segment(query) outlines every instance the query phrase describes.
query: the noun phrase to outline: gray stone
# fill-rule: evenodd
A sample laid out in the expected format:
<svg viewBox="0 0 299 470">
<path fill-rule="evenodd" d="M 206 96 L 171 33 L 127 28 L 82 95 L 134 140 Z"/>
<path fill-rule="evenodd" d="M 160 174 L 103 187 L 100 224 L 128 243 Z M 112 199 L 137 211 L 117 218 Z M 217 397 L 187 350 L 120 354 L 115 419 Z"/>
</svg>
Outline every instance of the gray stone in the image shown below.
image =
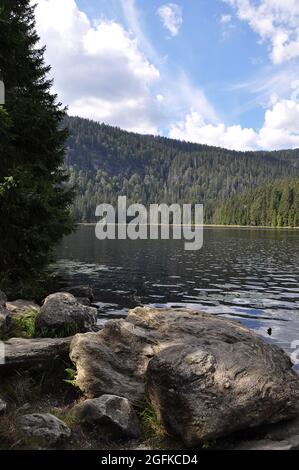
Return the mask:
<svg viewBox="0 0 299 470">
<path fill-rule="evenodd" d="M 242 440 L 226 445 L 226 449 L 237 450 L 299 450 L 299 417 L 296 418 L 271 425 L 264 426 L 260 428 L 257 428 L 256 432 L 257 436 L 253 439 Z"/>
<path fill-rule="evenodd" d="M 78 286 L 73 286 L 65 287 L 60 291 L 72 294 L 74 297 L 79 298 L 85 298 L 89 300 L 89 301 L 93 301 L 94 300 L 94 296 L 93 291 L 91 287 L 87 285 L 76 285 Z"/>
<path fill-rule="evenodd" d="M 52 364 L 55 359 L 68 357 L 69 349 L 71 338 L 61 338 L 56 339 L 48 338 L 28 339 L 18 338 L 12 338 L 4 343 L 5 360 L 3 364 L 0 361 L 0 370 L 22 368 L 27 368 L 31 367 L 42 368 L 46 366 L 50 363 Z"/>
<path fill-rule="evenodd" d="M 25 315 L 32 311 L 34 311 L 38 312 L 40 309 L 39 305 L 34 302 L 35 301 L 30 301 L 21 299 L 17 299 L 19 300 L 8 302 L 6 303 L 6 307 L 9 312 L 14 315 Z"/>
<path fill-rule="evenodd" d="M 0 307 L 5 307 L 6 301 L 7 303 L 7 298 L 5 293 L 4 292 L 0 290 Z"/>
<path fill-rule="evenodd" d="M 48 413 L 44 414 L 37 414 L 31 414 L 20 416 L 17 420 L 17 427 L 22 433 L 28 437 L 36 439 L 42 443 L 51 446 L 58 444 L 70 437 L 71 432 L 64 422 L 60 420 L 53 415 Z"/>
<path fill-rule="evenodd" d="M 1 307 L 0 305 L 0 335 L 6 332 L 6 329 L 7 331 L 9 321 L 8 320 L 9 316 L 9 312 L 5 307 Z"/>
<path fill-rule="evenodd" d="M 0 398 L 0 415 L 4 414 L 7 408 L 7 405 L 5 401 Z"/>
<path fill-rule="evenodd" d="M 91 301 L 86 297 L 76 297 L 77 301 L 82 304 L 86 306 L 90 306 L 91 305 Z"/>
<path fill-rule="evenodd" d="M 4 292 L 0 290 L 0 334 L 1 334 L 5 333 L 7 326 L 7 320 L 9 313 L 7 309 L 6 308 L 6 304 L 7 298 Z"/>
<path fill-rule="evenodd" d="M 136 438 L 140 436 L 140 429 L 138 420 L 135 412 L 128 399 L 112 395 L 102 395 L 101 397 L 87 400 L 75 408 L 75 415 L 81 424 L 98 428 L 103 434 L 107 435 L 111 438 L 119 438 L 127 436 L 127 437 Z"/>
<path fill-rule="evenodd" d="M 236 431 L 269 423 L 274 423 L 297 415 L 299 411 L 299 378 L 293 370 L 289 357 L 277 346 L 267 344 L 253 332 L 237 322 L 209 314 L 182 309 L 164 309 L 138 308 L 130 312 L 126 320 L 110 320 L 99 333 L 75 336 L 71 343 L 70 356 L 77 368 L 77 383 L 85 395 L 90 398 L 110 393 L 139 401 L 144 399 L 145 378 L 150 397 L 160 419 L 169 432 L 181 438 L 187 446 L 198 445 L 206 440 L 218 438 Z"/>
<path fill-rule="evenodd" d="M 44 336 L 68 336 L 80 332 L 84 332 L 92 330 L 96 323 L 97 310 L 95 308 L 86 306 L 78 302 L 74 296 L 68 293 L 55 293 L 46 298 L 36 320 L 36 329 Z"/>
</svg>

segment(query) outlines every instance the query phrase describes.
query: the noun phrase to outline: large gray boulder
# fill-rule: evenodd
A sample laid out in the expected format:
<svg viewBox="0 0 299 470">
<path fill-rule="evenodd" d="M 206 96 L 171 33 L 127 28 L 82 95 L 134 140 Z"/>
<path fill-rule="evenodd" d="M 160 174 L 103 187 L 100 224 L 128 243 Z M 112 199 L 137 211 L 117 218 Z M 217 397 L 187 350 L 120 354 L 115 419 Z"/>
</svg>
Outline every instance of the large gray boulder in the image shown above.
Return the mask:
<svg viewBox="0 0 299 470">
<path fill-rule="evenodd" d="M 53 415 L 48 413 L 44 414 L 31 414 L 20 416 L 17 420 L 17 427 L 19 431 L 27 437 L 32 438 L 44 445 L 51 446 L 58 444 L 70 437 L 71 433 L 70 429 L 66 425 L 65 423 Z"/>
<path fill-rule="evenodd" d="M 71 340 L 71 338 L 40 338 L 34 339 L 12 338 L 4 343 L 4 360 L 0 361 L 0 372 L 3 370 L 14 370 L 20 368 L 32 368 L 41 369 L 48 366 L 50 363 L 52 366 L 55 359 L 67 359 Z"/>
<path fill-rule="evenodd" d="M 164 309 L 138 308 L 130 312 L 126 320 L 108 321 L 100 333 L 75 336 L 71 343 L 70 356 L 77 368 L 77 383 L 86 396 L 91 398 L 110 393 L 139 401 L 144 399 L 145 381 L 150 398 L 161 421 L 169 432 L 178 436 L 189 446 L 198 445 L 208 439 L 214 439 L 239 430 L 287 419 L 299 414 L 299 378 L 293 370 L 289 357 L 277 346 L 267 344 L 251 331 L 237 322 L 204 313 L 181 309 Z"/>
<path fill-rule="evenodd" d="M 82 404 L 76 406 L 74 411 L 76 417 L 81 424 L 91 427 L 96 427 L 101 433 L 114 439 L 126 437 L 136 438 L 140 436 L 140 429 L 138 420 L 135 412 L 128 399 L 112 395 L 103 395 L 98 398 L 85 400 Z"/>
<path fill-rule="evenodd" d="M 36 328 L 38 333 L 43 336 L 60 337 L 69 336 L 79 332 L 86 332 L 92 330 L 96 323 L 97 311 L 95 308 L 86 306 L 78 302 L 76 298 L 71 294 L 67 293 L 57 293 L 49 295 L 46 299 L 36 319 Z"/>
</svg>

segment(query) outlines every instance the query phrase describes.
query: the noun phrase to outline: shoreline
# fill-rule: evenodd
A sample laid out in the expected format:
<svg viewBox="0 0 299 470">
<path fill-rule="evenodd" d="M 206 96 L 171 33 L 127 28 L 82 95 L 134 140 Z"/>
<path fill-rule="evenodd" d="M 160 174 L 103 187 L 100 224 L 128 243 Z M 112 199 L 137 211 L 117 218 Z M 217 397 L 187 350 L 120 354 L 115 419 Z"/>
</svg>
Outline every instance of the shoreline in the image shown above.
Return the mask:
<svg viewBox="0 0 299 470">
<path fill-rule="evenodd" d="M 204 223 L 203 228 L 219 228 L 230 229 L 234 228 L 247 229 L 254 229 L 258 230 L 262 229 L 273 230 L 299 230 L 299 226 L 294 227 L 290 226 L 279 227 L 267 226 L 261 226 L 239 225 L 232 225 L 210 224 L 205 224 Z M 96 226 L 98 222 L 90 222 L 92 223 L 85 222 L 81 222 L 76 224 L 79 226 Z M 193 223 L 192 227 L 201 227 L 198 225 L 194 225 Z M 127 225 L 125 224 L 115 224 L 118 225 Z M 160 227 L 163 224 L 159 224 Z M 149 225 L 151 224 L 147 224 L 145 225 Z"/>
</svg>

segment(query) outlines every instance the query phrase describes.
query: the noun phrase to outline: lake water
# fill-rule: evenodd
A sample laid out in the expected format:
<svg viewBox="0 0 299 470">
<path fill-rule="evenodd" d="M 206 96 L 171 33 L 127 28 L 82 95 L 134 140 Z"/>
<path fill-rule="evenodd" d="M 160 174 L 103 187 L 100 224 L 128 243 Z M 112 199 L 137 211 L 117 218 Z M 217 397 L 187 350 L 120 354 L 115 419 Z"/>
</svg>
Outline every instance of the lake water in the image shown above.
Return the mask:
<svg viewBox="0 0 299 470">
<path fill-rule="evenodd" d="M 124 240 L 100 241 L 95 238 L 94 226 L 80 226 L 77 232 L 66 238 L 57 250 L 57 261 L 55 268 L 67 284 L 92 284 L 99 309 L 99 323 L 103 323 L 107 318 L 118 318 L 126 315 L 129 308 L 141 305 L 150 305 L 158 307 L 169 307 L 182 306 L 236 319 L 253 329 L 260 335 L 284 348 L 289 353 L 299 357 L 299 230 L 288 230 L 217 228 L 205 228 L 204 233 L 204 247 L 199 251 L 185 251 L 183 241 L 174 240 L 136 241 Z M 272 328 L 271 338 L 267 332 L 268 328 Z M 298 346 L 291 343 L 298 340 Z"/>
</svg>

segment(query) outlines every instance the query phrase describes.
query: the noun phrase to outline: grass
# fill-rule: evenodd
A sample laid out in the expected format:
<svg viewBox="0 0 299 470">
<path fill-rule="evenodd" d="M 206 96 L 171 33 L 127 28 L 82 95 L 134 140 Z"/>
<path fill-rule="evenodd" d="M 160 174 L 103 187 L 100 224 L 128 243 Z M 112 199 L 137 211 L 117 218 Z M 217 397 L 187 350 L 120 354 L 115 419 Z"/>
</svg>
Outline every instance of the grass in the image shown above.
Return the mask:
<svg viewBox="0 0 299 470">
<path fill-rule="evenodd" d="M 63 338 L 73 336 L 77 333 L 78 333 L 78 327 L 76 324 L 66 323 L 58 327 L 46 328 L 39 328 L 35 333 L 36 336 L 42 338 Z"/>
<path fill-rule="evenodd" d="M 77 370 L 70 368 L 66 368 L 65 371 L 67 375 L 67 379 L 64 379 L 64 382 L 69 384 L 73 386 L 74 387 L 78 387 L 77 382 Z"/>
<path fill-rule="evenodd" d="M 138 413 L 142 428 L 144 433 L 146 437 L 165 437 L 167 434 L 157 415 L 153 406 L 149 399 L 146 399 L 145 404 L 142 410 Z"/>
<path fill-rule="evenodd" d="M 36 324 L 36 318 L 38 314 L 38 310 L 33 308 L 24 314 L 18 314 L 12 315 L 12 322 L 7 334 L 11 337 L 31 338 L 35 337 L 36 329 L 35 322 Z"/>
</svg>

